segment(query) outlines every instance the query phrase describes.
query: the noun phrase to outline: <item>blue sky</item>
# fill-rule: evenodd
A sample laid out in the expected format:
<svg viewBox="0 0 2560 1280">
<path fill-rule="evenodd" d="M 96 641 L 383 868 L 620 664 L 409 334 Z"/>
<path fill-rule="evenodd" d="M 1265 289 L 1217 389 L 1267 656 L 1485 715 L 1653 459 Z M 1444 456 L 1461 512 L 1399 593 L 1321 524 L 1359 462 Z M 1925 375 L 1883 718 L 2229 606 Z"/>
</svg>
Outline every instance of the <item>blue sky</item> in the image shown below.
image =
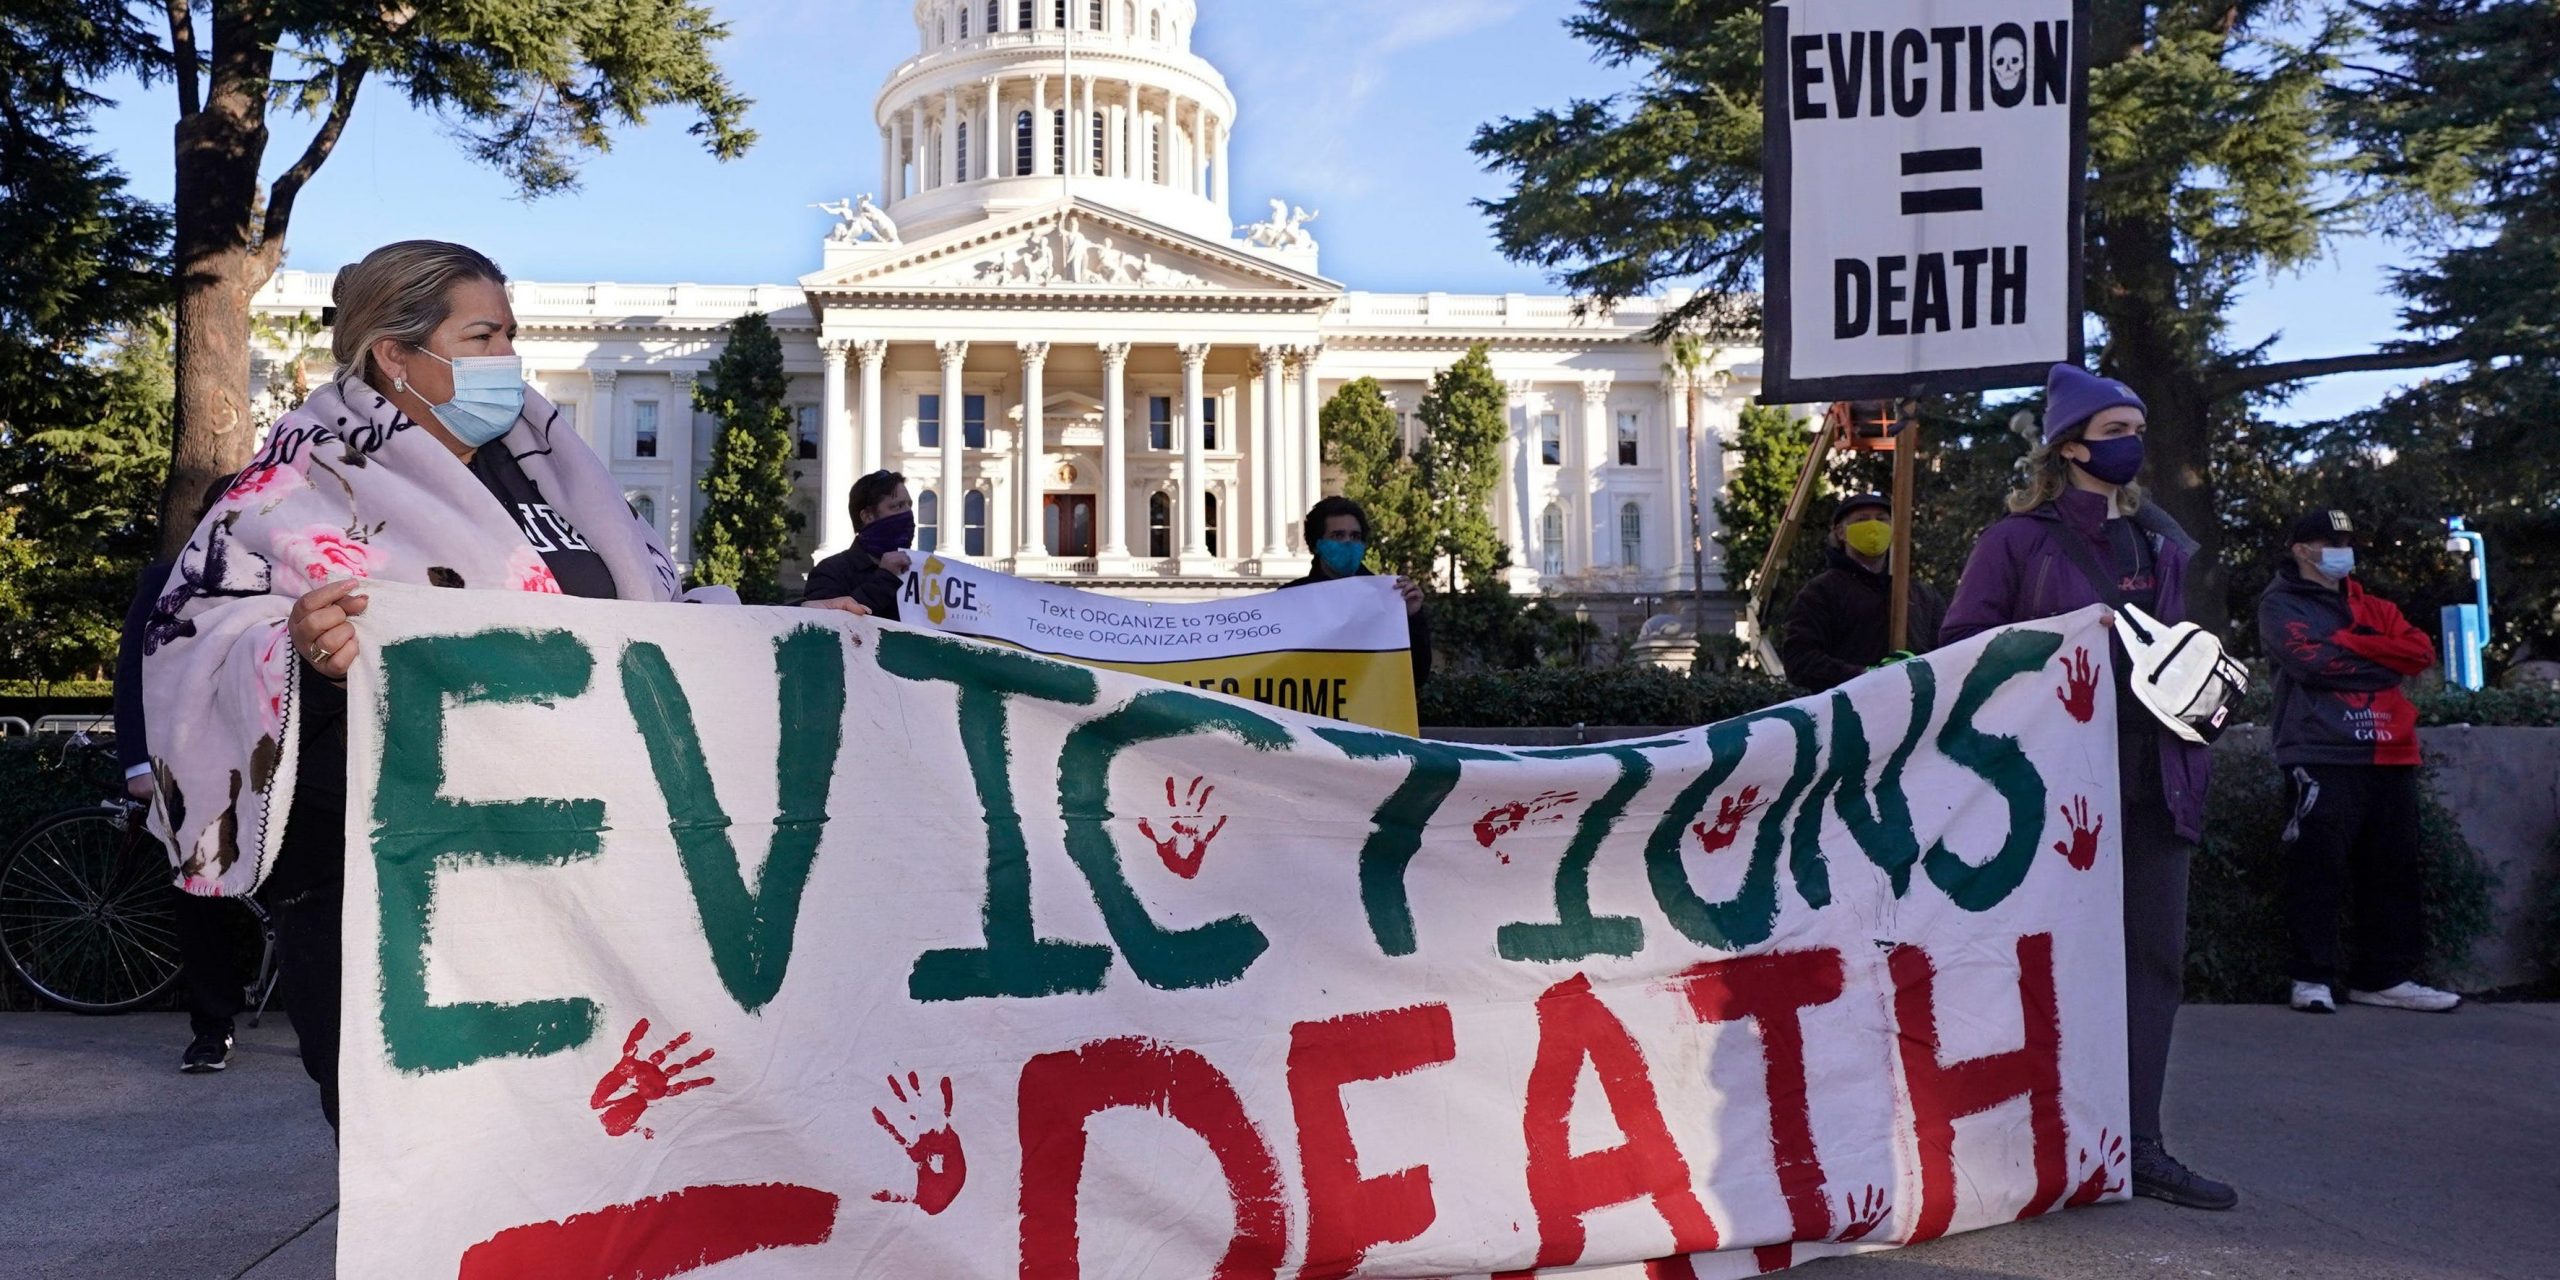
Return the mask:
<svg viewBox="0 0 2560 1280">
<path fill-rule="evenodd" d="M 746 157 L 723 165 L 699 150 L 683 113 L 663 113 L 587 163 L 580 191 L 528 204 L 515 200 L 499 176 L 468 161 L 437 124 L 378 83 L 369 84 L 340 147 L 300 198 L 287 265 L 327 271 L 386 241 L 424 235 L 472 242 L 520 279 L 722 283 L 787 282 L 814 268 L 828 217 L 806 206 L 873 188 L 880 163 L 870 104 L 889 70 L 917 50 L 910 0 L 731 0 L 717 5 L 732 31 L 718 55 L 736 85 L 756 102 L 749 119 L 762 138 Z M 1571 0 L 1205 0 L 1194 48 L 1222 70 L 1241 105 L 1233 153 L 1239 222 L 1258 216 L 1268 195 L 1316 210 L 1324 273 L 1356 289 L 1553 292 L 1537 271 L 1502 259 L 1471 199 L 1501 194 L 1499 180 L 1479 169 L 1466 144 L 1482 123 L 1626 87 L 1628 74 L 1600 66 L 1562 28 Z M 2281 329 L 2278 357 L 2363 350 L 2392 332 L 2392 306 L 2382 287 L 2383 252 L 2351 243 L 2333 260 L 2251 290 L 2234 322 L 2244 341 Z M 99 117 L 99 141 L 117 155 L 140 196 L 168 198 L 174 94 L 166 87 L 112 86 L 122 103 Z M 2281 416 L 2327 416 L 2372 404 L 2398 377 L 2367 374 L 2314 383 Z M 277 118 L 269 169 L 288 165 L 309 133 L 307 121 Z"/>
</svg>

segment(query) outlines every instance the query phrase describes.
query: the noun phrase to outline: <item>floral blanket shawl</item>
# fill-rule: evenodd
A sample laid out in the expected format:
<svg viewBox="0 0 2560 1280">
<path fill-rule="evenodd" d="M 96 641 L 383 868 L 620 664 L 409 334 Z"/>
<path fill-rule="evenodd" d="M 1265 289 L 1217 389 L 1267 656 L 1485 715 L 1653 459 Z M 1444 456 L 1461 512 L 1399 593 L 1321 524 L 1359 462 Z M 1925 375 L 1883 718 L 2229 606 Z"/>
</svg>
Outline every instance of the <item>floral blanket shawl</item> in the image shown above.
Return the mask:
<svg viewBox="0 0 2560 1280">
<path fill-rule="evenodd" d="M 149 822 L 173 853 L 179 887 L 202 896 L 245 895 L 266 876 L 280 845 L 295 788 L 299 681 L 314 677 L 292 646 L 287 615 L 298 596 L 336 579 L 355 577 L 476 590 L 559 591 L 558 584 L 514 517 L 444 445 L 365 384 L 351 379 L 324 387 L 270 429 L 263 448 L 194 531 L 149 619 L 144 639 L 145 709 L 158 790 Z M 621 599 L 677 599 L 680 580 L 656 533 L 634 515 L 613 477 L 573 429 L 553 430 L 558 411 L 529 389 L 522 415 L 507 434 L 485 448 L 508 448 L 548 500 L 610 568 Z"/>
</svg>

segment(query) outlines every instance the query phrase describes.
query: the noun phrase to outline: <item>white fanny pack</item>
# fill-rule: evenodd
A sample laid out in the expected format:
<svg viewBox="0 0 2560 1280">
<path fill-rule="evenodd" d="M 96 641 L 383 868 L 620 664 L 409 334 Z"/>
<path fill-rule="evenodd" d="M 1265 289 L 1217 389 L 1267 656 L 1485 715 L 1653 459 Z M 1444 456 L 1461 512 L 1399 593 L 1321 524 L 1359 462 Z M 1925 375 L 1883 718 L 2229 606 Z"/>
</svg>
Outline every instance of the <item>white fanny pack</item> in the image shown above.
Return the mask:
<svg viewBox="0 0 2560 1280">
<path fill-rule="evenodd" d="M 2247 687 L 2246 671 L 2226 653 L 2220 639 L 2192 623 L 2166 625 L 2132 605 L 2115 605 L 2115 629 L 2128 654 L 2133 696 L 2174 733 L 2192 743 L 2209 744 L 2222 732 L 2233 707 L 2244 697 Z"/>
</svg>

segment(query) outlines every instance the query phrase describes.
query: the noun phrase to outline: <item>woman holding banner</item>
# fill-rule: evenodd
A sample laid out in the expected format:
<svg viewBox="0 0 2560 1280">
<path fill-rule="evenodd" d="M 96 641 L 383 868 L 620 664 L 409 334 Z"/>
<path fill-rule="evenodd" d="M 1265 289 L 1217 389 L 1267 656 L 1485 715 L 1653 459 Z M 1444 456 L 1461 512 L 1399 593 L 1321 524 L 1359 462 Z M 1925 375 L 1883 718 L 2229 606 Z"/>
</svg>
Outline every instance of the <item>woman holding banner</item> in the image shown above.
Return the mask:
<svg viewBox="0 0 2560 1280">
<path fill-rule="evenodd" d="M 323 1112 L 336 1127 L 341 893 L 345 874 L 347 676 L 360 647 L 353 621 L 366 611 L 366 580 L 650 601 L 677 600 L 680 578 L 652 528 L 637 517 L 602 462 L 523 379 L 504 274 L 487 257 L 459 244 L 411 240 L 382 247 L 337 273 L 329 322 L 338 374 L 269 430 L 263 448 L 200 521 L 145 625 L 144 686 L 157 791 L 151 825 L 171 848 L 182 889 L 210 897 L 264 890 L 284 953 L 282 975 L 306 1070 L 320 1087 Z"/>
<path fill-rule="evenodd" d="M 2144 457 L 2145 406 L 2129 387 L 2070 365 L 2055 365 L 2047 378 L 2047 413 L 2006 516 L 1987 529 L 1972 553 L 1939 634 L 1946 645 L 1995 627 L 2068 613 L 2095 603 L 2131 604 L 2172 625 L 2185 619 L 2184 576 L 2194 545 L 2176 525 L 2147 504 L 2135 482 Z M 2126 652 L 2114 641 L 2123 891 L 2134 1192 L 2187 1207 L 2228 1210 L 2238 1203 L 2235 1189 L 2187 1169 L 2163 1147 L 2160 1106 L 2174 1024 L 2183 989 L 2189 858 L 2201 834 L 2209 775 L 2209 751 L 2172 735 L 2128 690 Z M 2068 691 L 2087 703 L 2094 672 Z"/>
</svg>

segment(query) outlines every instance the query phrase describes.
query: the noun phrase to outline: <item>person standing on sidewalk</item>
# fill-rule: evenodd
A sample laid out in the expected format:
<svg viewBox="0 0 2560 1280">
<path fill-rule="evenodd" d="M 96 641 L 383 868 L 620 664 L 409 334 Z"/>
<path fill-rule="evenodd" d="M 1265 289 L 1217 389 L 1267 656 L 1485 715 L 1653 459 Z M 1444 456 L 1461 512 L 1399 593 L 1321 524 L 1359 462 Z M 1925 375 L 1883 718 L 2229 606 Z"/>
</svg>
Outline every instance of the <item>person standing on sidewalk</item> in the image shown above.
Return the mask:
<svg viewBox="0 0 2560 1280">
<path fill-rule="evenodd" d="M 2288 782 L 2289 810 L 2283 838 L 2288 864 L 2286 900 L 2292 945 L 2290 1005 L 2303 1012 L 2335 1013 L 2334 987 L 2343 976 L 2350 1003 L 2431 1012 L 2455 1009 L 2461 997 L 2417 983 L 2411 976 L 2423 952 L 2416 712 L 2399 685 L 2436 662 L 2435 645 L 2390 602 L 2368 592 L 2353 577 L 2355 528 L 2344 510 L 2318 510 L 2299 517 L 2289 529 L 2290 556 L 2259 600 L 2258 620 L 2263 646 L 2275 669 L 2272 725 L 2275 757 Z M 2338 914 L 2343 898 L 2349 909 L 2354 943 L 2342 975 Z"/>
<path fill-rule="evenodd" d="M 2195 545 L 2147 504 L 2135 482 L 2144 461 L 2145 405 L 2125 384 L 2061 363 L 2049 371 L 2041 436 L 2028 455 L 2023 484 L 2007 497 L 2009 514 L 1988 527 L 1970 556 L 1938 636 L 1942 647 L 1995 627 L 2065 614 L 2094 604 L 2133 605 L 2172 625 L 2186 619 L 2185 572 Z M 2176 1016 L 2182 1002 L 2190 858 L 2201 837 L 2210 768 L 2208 748 L 2176 737 L 2130 693 L 2124 647 L 2111 637 L 2115 667 L 2123 889 L 2122 897 L 2133 1191 L 2185 1207 L 2227 1211 L 2239 1202 L 2234 1187 L 2190 1170 L 2164 1148 L 2161 1108 Z"/>
<path fill-rule="evenodd" d="M 1880 493 L 1847 496 L 1835 509 L 1824 549 L 1828 567 L 1801 589 L 1789 611 L 1778 654 L 1788 680 L 1809 692 L 1820 693 L 1849 681 L 1891 658 L 1908 657 L 1934 649 L 1946 605 L 1934 588 L 1913 576 L 1907 616 L 1907 648 L 1897 654 L 1889 639 L 1892 579 L 1889 562 L 1892 535 L 1890 502 Z"/>
</svg>

